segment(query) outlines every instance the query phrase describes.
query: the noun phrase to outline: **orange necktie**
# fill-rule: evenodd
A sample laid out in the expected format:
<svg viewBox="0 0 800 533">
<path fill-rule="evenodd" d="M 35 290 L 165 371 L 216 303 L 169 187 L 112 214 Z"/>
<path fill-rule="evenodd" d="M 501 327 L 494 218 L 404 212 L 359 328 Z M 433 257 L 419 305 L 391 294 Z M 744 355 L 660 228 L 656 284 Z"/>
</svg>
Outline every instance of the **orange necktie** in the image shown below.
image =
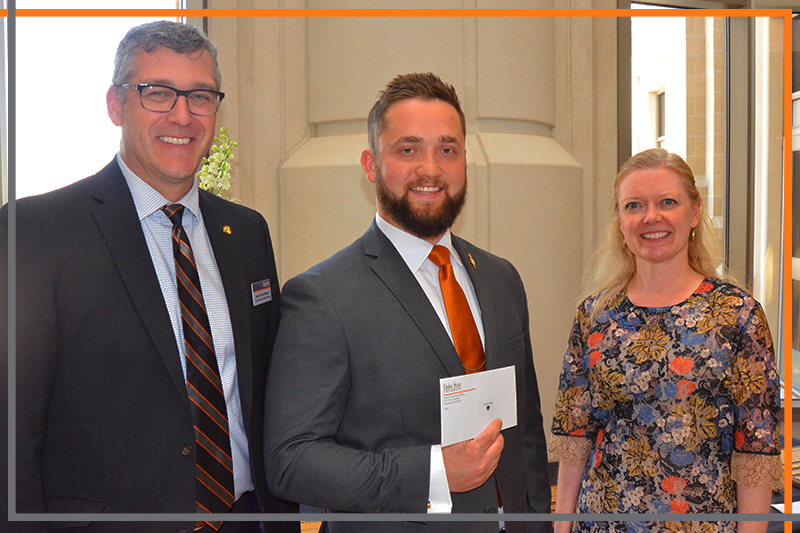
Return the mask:
<svg viewBox="0 0 800 533">
<path fill-rule="evenodd" d="M 439 280 L 449 324 L 455 347 L 466 373 L 472 373 L 482 371 L 485 365 L 485 357 L 479 333 L 466 297 L 461 287 L 456 279 L 450 259 L 450 251 L 444 246 L 436 245 L 428 256 L 431 261 L 439 267 Z"/>
</svg>

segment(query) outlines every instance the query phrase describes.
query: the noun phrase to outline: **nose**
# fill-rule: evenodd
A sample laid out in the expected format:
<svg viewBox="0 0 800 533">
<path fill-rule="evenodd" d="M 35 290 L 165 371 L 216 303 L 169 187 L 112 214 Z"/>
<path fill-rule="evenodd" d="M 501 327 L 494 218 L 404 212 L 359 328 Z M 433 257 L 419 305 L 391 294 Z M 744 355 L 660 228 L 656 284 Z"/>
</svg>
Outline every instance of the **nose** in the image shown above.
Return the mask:
<svg viewBox="0 0 800 533">
<path fill-rule="evenodd" d="M 661 221 L 662 217 L 659 209 L 655 206 L 649 206 L 645 212 L 644 223 L 655 223 Z"/>
<path fill-rule="evenodd" d="M 186 96 L 178 96 L 177 100 L 168 114 L 168 119 L 175 124 L 183 126 L 188 125 L 193 119 L 193 117 L 189 110 L 188 100 Z"/>
<path fill-rule="evenodd" d="M 417 175 L 423 177 L 433 177 L 437 176 L 441 173 L 441 169 L 435 153 L 425 152 L 420 159 L 416 171 Z"/>
</svg>

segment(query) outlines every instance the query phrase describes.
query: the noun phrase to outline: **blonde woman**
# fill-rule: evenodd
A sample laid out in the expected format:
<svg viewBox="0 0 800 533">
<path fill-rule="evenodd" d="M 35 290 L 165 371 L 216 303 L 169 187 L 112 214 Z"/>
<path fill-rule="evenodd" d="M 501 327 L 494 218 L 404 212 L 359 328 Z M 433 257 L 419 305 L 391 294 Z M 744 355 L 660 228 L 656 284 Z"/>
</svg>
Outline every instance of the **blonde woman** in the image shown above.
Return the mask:
<svg viewBox="0 0 800 533">
<path fill-rule="evenodd" d="M 596 253 L 586 298 L 579 306 L 564 359 L 552 430 L 554 448 L 560 456 L 556 513 L 768 513 L 772 487 L 780 475 L 778 431 L 778 382 L 772 340 L 763 310 L 757 300 L 717 274 L 719 260 L 709 217 L 705 214 L 692 171 L 681 158 L 660 148 L 639 153 L 625 163 L 616 179 L 614 215 L 605 240 Z M 766 522 L 588 522 L 556 522 L 556 533 L 570 531 L 659 531 L 760 532 L 766 530 Z"/>
</svg>

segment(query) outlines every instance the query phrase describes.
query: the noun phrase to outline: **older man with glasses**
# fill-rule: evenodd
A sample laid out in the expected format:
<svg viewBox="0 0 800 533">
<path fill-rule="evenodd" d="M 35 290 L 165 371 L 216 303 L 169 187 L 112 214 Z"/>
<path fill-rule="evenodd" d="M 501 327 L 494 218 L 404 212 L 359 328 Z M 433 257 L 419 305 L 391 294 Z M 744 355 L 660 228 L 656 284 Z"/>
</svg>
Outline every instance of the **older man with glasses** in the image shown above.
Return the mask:
<svg viewBox="0 0 800 533">
<path fill-rule="evenodd" d="M 163 21 L 132 28 L 119 45 L 111 87 L 105 95 L 109 117 L 122 131 L 119 154 L 99 173 L 58 191 L 16 202 L 17 255 L 16 376 L 16 511 L 23 513 L 191 513 L 197 516 L 179 522 L 157 523 L 88 521 L 84 515 L 74 522 L 11 522 L 14 530 L 46 531 L 81 527 L 80 531 L 212 532 L 299 531 L 299 522 L 246 522 L 226 519 L 232 513 L 297 511 L 296 505 L 273 498 L 266 487 L 263 455 L 264 394 L 268 365 L 280 317 L 279 288 L 269 229 L 261 214 L 198 190 L 195 173 L 214 138 L 216 114 L 223 98 L 215 45 L 194 27 Z M 9 223 L 7 206 L 0 213 L 3 247 L 7 246 Z"/>
</svg>

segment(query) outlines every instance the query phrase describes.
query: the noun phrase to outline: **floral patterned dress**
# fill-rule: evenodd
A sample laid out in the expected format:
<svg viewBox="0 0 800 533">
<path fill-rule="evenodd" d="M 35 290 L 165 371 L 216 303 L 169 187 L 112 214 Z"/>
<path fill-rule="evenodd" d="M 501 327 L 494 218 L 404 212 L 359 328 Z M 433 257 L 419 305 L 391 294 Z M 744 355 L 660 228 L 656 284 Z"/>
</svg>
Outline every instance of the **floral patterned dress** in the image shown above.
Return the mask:
<svg viewBox="0 0 800 533">
<path fill-rule="evenodd" d="M 578 309 L 562 370 L 552 429 L 554 435 L 590 438 L 592 445 L 577 502 L 577 513 L 728 513 L 736 511 L 736 486 L 730 475 L 731 452 L 779 455 L 777 390 L 778 380 L 771 337 L 762 307 L 749 294 L 720 280 L 706 279 L 686 301 L 668 308 L 645 308 L 632 305 L 623 290 L 597 317 L 597 324 L 589 324 L 593 298 L 586 299 Z M 573 531 L 659 531 L 684 530 L 735 531 L 735 523 L 685 523 L 575 522 Z"/>
</svg>

